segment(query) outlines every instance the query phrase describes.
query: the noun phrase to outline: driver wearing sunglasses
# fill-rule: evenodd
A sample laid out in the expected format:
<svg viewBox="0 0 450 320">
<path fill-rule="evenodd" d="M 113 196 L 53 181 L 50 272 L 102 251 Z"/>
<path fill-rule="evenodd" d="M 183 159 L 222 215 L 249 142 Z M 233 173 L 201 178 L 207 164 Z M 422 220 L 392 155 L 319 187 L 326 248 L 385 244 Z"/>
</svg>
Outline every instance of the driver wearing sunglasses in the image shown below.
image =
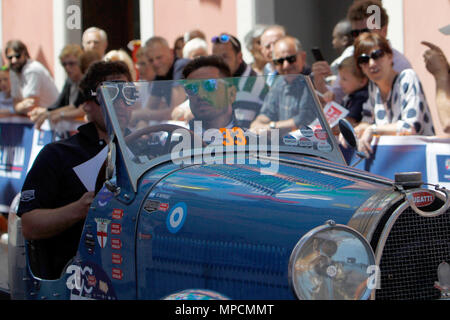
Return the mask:
<svg viewBox="0 0 450 320">
<path fill-rule="evenodd" d="M 230 71 L 226 63 L 220 57 L 213 56 L 198 58 L 190 62 L 184 69 L 183 74 L 187 80 L 193 80 L 184 83 L 184 87 L 189 100 L 191 111 L 195 118 L 189 122 L 190 128 L 193 129 L 194 125 L 194 121 L 202 121 L 202 129 L 207 130 L 213 128 L 232 128 L 235 122 L 233 115 L 232 105 L 236 97 L 236 88 L 221 78 L 230 77 Z"/>
</svg>

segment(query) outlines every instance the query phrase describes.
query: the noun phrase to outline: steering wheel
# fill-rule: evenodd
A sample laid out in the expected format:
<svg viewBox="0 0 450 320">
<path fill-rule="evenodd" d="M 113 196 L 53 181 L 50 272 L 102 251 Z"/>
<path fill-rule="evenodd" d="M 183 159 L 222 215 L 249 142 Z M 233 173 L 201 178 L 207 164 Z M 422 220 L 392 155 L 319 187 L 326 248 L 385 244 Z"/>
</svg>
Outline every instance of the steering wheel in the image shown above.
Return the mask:
<svg viewBox="0 0 450 320">
<path fill-rule="evenodd" d="M 160 124 L 158 125 L 148 126 L 137 130 L 129 135 L 125 137 L 125 141 L 127 145 L 128 145 L 144 135 L 162 131 L 168 133 L 168 138 L 167 136 L 166 142 L 160 154 L 169 154 L 171 147 L 171 139 L 174 132 L 178 129 L 182 129 L 188 132 L 193 139 L 202 139 L 196 135 L 193 131 L 181 126 L 170 124 Z M 202 140 L 202 145 L 204 148 L 205 144 Z"/>
</svg>

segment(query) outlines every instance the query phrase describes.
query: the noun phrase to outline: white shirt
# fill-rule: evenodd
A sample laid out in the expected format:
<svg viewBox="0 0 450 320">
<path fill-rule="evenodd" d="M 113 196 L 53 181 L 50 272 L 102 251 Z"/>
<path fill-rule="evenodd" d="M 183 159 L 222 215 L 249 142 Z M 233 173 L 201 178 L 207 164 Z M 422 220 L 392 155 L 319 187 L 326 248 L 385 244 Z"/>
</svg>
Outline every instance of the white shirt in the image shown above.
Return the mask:
<svg viewBox="0 0 450 320">
<path fill-rule="evenodd" d="M 12 98 L 19 101 L 33 96 L 38 96 L 40 101 L 39 105 L 46 108 L 52 105 L 57 99 L 59 94 L 56 86 L 49 72 L 40 62 L 28 59 L 24 66 L 21 73 L 19 74 L 12 70 L 10 72 L 11 92 Z"/>
<path fill-rule="evenodd" d="M 363 122 L 374 123 L 381 125 L 395 123 L 397 124 L 397 133 L 412 133 L 412 128 L 414 128 L 417 135 L 431 136 L 435 135 L 430 111 L 423 91 L 422 85 L 416 73 L 411 69 L 404 69 L 396 78 L 393 84 L 392 89 L 386 101 L 382 100 L 380 91 L 376 84 L 372 82 L 369 83 L 369 98 L 363 106 Z"/>
</svg>

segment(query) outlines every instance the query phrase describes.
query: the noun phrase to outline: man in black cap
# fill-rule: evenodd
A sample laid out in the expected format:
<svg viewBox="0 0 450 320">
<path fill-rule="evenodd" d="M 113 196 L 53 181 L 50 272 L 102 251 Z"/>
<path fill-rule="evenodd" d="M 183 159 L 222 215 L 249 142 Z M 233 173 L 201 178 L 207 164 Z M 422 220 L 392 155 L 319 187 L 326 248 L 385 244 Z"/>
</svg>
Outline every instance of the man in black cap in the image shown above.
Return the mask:
<svg viewBox="0 0 450 320">
<path fill-rule="evenodd" d="M 94 190 L 89 190 L 81 180 L 74 168 L 92 159 L 105 149 L 108 142 L 108 137 L 103 113 L 96 97 L 92 95 L 97 89 L 101 82 L 114 80 L 131 81 L 131 77 L 128 67 L 122 62 L 95 62 L 88 70 L 80 84 L 80 88 L 86 101 L 83 106 L 90 122 L 78 128 L 78 133 L 68 139 L 48 144 L 40 152 L 26 178 L 22 190 L 21 197 L 17 214 L 21 217 L 23 234 L 28 241 L 31 266 L 34 274 L 40 278 L 49 279 L 57 279 L 70 259 L 75 256 L 85 219 L 94 196 Z"/>
</svg>

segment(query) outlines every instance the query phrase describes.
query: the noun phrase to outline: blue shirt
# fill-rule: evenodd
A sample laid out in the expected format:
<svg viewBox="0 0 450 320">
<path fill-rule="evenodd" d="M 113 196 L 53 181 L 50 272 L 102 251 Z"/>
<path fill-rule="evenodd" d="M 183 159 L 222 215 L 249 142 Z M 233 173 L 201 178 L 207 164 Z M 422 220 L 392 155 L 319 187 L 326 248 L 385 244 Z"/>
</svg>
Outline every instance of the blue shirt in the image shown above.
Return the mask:
<svg viewBox="0 0 450 320">
<path fill-rule="evenodd" d="M 260 113 L 268 117 L 272 121 L 278 121 L 287 120 L 293 118 L 298 129 L 302 125 L 308 125 L 318 117 L 316 113 L 315 103 L 304 78 L 299 75 L 293 82 L 289 83 L 286 81 L 284 77 L 277 77 L 274 82 L 265 100 Z"/>
</svg>

